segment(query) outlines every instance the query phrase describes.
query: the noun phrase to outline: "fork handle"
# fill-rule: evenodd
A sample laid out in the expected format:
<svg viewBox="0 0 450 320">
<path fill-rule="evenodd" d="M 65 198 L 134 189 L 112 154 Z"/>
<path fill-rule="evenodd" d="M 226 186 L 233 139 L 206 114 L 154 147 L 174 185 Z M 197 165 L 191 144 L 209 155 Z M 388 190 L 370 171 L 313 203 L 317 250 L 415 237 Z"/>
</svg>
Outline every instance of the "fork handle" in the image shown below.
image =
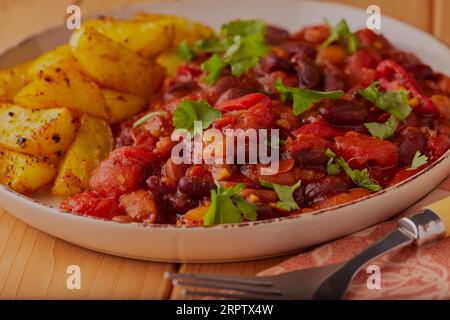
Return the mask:
<svg viewBox="0 0 450 320">
<path fill-rule="evenodd" d="M 413 236 L 417 245 L 428 243 L 443 239 L 450 236 L 450 197 L 448 197 L 427 206 L 418 213 L 410 217 L 404 217 L 399 220 L 399 225 L 401 229 Z"/>
</svg>

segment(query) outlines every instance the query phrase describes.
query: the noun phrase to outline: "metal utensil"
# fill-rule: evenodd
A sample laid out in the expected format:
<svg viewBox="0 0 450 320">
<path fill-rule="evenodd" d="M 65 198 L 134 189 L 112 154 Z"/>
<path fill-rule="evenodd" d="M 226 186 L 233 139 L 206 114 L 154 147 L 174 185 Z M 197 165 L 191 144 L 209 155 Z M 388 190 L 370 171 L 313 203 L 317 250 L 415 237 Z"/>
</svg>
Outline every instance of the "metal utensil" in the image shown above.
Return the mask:
<svg viewBox="0 0 450 320">
<path fill-rule="evenodd" d="M 410 217 L 401 218 L 398 222 L 398 227 L 382 239 L 376 242 L 351 259 L 343 263 L 328 266 L 295 271 L 274 276 L 260 277 L 242 277 L 200 274 L 166 273 L 165 277 L 170 278 L 175 286 L 197 287 L 208 289 L 216 289 L 216 291 L 205 291 L 183 290 L 184 295 L 201 296 L 208 296 L 235 299 L 259 299 L 263 300 L 272 299 L 338 299 L 342 298 L 355 274 L 366 264 L 372 260 L 394 250 L 407 246 L 414 243 L 418 246 L 440 240 L 450 236 L 450 196 L 424 208 L 418 213 Z"/>
</svg>

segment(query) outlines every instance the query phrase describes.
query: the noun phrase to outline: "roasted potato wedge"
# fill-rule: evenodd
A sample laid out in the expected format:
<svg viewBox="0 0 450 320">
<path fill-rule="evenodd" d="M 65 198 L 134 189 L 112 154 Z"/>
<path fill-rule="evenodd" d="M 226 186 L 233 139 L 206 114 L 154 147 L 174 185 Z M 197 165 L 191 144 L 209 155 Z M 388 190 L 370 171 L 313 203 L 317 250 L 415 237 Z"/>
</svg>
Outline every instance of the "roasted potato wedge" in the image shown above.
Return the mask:
<svg viewBox="0 0 450 320">
<path fill-rule="evenodd" d="M 79 72 L 73 69 L 65 69 L 51 67 L 41 71 L 24 87 L 18 92 L 14 99 L 16 104 L 22 106 L 35 109 L 54 108 L 68 108 L 75 114 L 87 114 L 107 120 L 111 117 L 111 112 L 99 88 L 95 83 L 87 81 Z"/>
<path fill-rule="evenodd" d="M 27 78 L 32 79 L 39 76 L 39 73 L 44 71 L 50 68 L 59 68 L 65 70 L 80 70 L 79 66 L 77 62 L 73 56 L 69 45 L 65 44 L 47 52 L 39 57 L 30 64 L 27 71 Z"/>
<path fill-rule="evenodd" d="M 174 29 L 167 25 L 144 21 L 123 21 L 110 18 L 103 19 L 96 19 L 88 21 L 84 25 L 92 28 L 116 42 L 136 52 L 145 57 L 151 57 L 166 49 L 172 45 L 172 40 L 174 37 Z"/>
<path fill-rule="evenodd" d="M 7 148 L 0 147 L 0 183 L 20 193 L 25 194 L 32 193 L 51 182 L 57 173 L 55 166 L 39 158 L 6 149 Z"/>
<path fill-rule="evenodd" d="M 58 155 L 66 151 L 70 146 L 73 140 L 76 129 L 76 125 L 72 116 L 68 109 L 64 108 L 39 110 L 34 110 L 7 104 L 0 104 L 0 145 L 13 150 L 27 154 L 37 156 L 50 156 Z"/>
<path fill-rule="evenodd" d="M 85 115 L 80 120 L 80 126 L 74 142 L 65 156 L 60 167 L 59 172 L 52 188 L 52 193 L 56 195 L 69 196 L 84 191 L 88 186 L 90 174 L 99 165 L 102 160 L 106 158 L 111 151 L 113 146 L 113 137 L 109 126 L 105 121 Z"/>
<path fill-rule="evenodd" d="M 139 22 L 145 22 L 150 23 L 150 22 L 171 28 L 173 31 L 172 33 L 173 37 L 171 40 L 171 46 L 176 46 L 182 41 L 192 42 L 196 40 L 210 37 L 215 34 L 213 30 L 209 27 L 203 24 L 192 21 L 182 17 L 175 16 L 169 15 L 155 14 L 141 13 L 135 17 L 134 21 Z"/>
<path fill-rule="evenodd" d="M 111 111 L 111 116 L 110 123 L 116 123 L 122 121 L 135 115 L 142 111 L 146 107 L 147 103 L 147 99 L 145 97 L 123 93 L 107 89 L 101 89 L 102 92 Z"/>
<path fill-rule="evenodd" d="M 84 26 L 93 28 L 98 32 L 140 54 L 145 57 L 150 57 L 155 56 L 163 51 L 176 45 L 182 40 L 186 40 L 190 42 L 202 38 L 207 38 L 214 34 L 210 28 L 202 24 L 196 23 L 180 17 L 164 15 L 145 14 L 141 14 L 133 20 L 118 20 L 111 18 L 96 19 L 86 22 Z"/>
<path fill-rule="evenodd" d="M 176 72 L 179 66 L 185 62 L 185 61 L 178 56 L 175 50 L 166 50 L 159 55 L 156 60 L 159 64 L 165 68 L 168 76 L 172 77 L 176 75 Z"/>
<path fill-rule="evenodd" d="M 164 77 L 164 69 L 157 64 L 146 59 L 135 52 L 103 35 L 90 27 L 84 27 L 79 30 L 75 30 L 70 40 L 72 52 L 86 74 L 97 82 L 102 87 L 122 92 L 148 97 L 160 87 Z"/>
<path fill-rule="evenodd" d="M 15 96 L 21 89 L 25 84 L 26 77 L 29 64 L 27 63 L 8 69 L 0 70 L 0 102 L 13 102 Z"/>
</svg>

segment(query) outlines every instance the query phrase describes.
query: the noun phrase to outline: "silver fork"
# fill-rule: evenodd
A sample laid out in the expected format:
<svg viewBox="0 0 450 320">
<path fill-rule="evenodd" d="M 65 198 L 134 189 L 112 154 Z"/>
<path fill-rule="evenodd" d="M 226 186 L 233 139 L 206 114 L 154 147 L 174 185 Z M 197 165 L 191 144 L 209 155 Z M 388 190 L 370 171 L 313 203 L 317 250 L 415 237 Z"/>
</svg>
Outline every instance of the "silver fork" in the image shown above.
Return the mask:
<svg viewBox="0 0 450 320">
<path fill-rule="evenodd" d="M 442 239 L 449 235 L 446 229 L 446 225 L 440 218 L 438 213 L 431 209 L 425 209 L 419 213 L 409 218 L 401 218 L 398 223 L 398 228 L 351 259 L 340 264 L 294 271 L 274 276 L 256 277 L 225 276 L 221 275 L 172 273 L 166 273 L 165 277 L 172 280 L 174 286 L 182 286 L 213 289 L 217 291 L 210 291 L 182 290 L 183 295 L 202 297 L 208 296 L 232 299 L 272 300 L 285 299 L 338 299 L 342 298 L 355 274 L 366 264 L 372 260 L 387 253 L 413 243 L 420 245 Z M 442 220 L 447 222 L 450 212 L 445 211 L 446 218 Z"/>
</svg>

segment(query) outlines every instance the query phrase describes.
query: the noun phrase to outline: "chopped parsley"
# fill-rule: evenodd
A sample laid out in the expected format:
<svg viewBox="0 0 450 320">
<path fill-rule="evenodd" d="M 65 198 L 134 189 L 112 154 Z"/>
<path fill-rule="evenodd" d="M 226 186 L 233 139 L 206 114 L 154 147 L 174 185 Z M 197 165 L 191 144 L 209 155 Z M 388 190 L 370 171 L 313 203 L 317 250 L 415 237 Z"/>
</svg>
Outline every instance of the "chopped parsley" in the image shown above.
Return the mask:
<svg viewBox="0 0 450 320">
<path fill-rule="evenodd" d="M 350 31 L 348 24 L 345 20 L 341 20 L 336 26 L 332 27 L 330 25 L 330 34 L 328 38 L 322 43 L 321 47 L 324 48 L 328 47 L 332 43 L 339 40 L 344 39 L 347 44 L 347 51 L 350 53 L 355 53 L 358 48 L 358 39 L 356 35 Z"/>
<path fill-rule="evenodd" d="M 209 226 L 218 224 L 235 223 L 242 222 L 244 218 L 250 221 L 253 221 L 257 219 L 256 207 L 239 196 L 239 193 L 245 188 L 245 184 L 239 184 L 233 187 L 225 189 L 216 182 L 217 186 L 217 190 L 211 190 L 211 204 L 204 218 L 204 225 Z"/>
<path fill-rule="evenodd" d="M 417 151 L 412 161 L 411 167 L 405 170 L 415 170 L 417 169 L 428 162 L 428 158 L 426 155 L 422 155 L 420 151 Z"/>
<path fill-rule="evenodd" d="M 404 120 L 408 117 L 412 110 L 408 102 L 408 97 L 409 91 L 405 90 L 394 90 L 382 92 L 379 89 L 379 82 L 374 82 L 366 88 L 359 91 L 359 94 L 382 110 L 391 114 L 395 116 L 400 120 Z"/>
<path fill-rule="evenodd" d="M 327 149 L 326 154 L 330 159 L 328 163 L 328 173 L 331 175 L 336 175 L 340 173 L 339 167 L 342 168 L 349 178 L 358 186 L 366 189 L 370 191 L 378 191 L 382 189 L 380 185 L 370 177 L 369 173 L 367 168 L 360 170 L 352 169 L 348 164 L 343 158 L 337 158 L 335 153 L 329 149 Z M 332 174 L 330 174 L 330 170 Z"/>
<path fill-rule="evenodd" d="M 298 205 L 293 197 L 295 190 L 300 187 L 302 181 L 299 181 L 295 184 L 291 186 L 283 185 L 272 183 L 265 181 L 261 181 L 261 186 L 275 190 L 278 196 L 279 200 L 276 205 L 279 208 L 283 210 L 288 211 L 299 209 Z"/>
<path fill-rule="evenodd" d="M 177 51 L 180 57 L 186 60 L 191 60 L 200 53 L 214 53 L 211 57 L 202 64 L 202 68 L 207 74 L 206 82 L 210 84 L 214 84 L 220 76 L 223 70 L 230 65 L 232 75 L 237 77 L 249 70 L 258 64 L 261 57 L 265 56 L 268 52 L 268 46 L 265 42 L 264 36 L 266 31 L 266 26 L 261 20 L 238 20 L 222 25 L 221 38 L 212 38 L 196 41 L 190 48 L 186 42 L 180 44 Z"/>
<path fill-rule="evenodd" d="M 398 121 L 396 117 L 392 114 L 389 119 L 386 122 L 382 123 L 378 123 L 374 122 L 370 123 L 365 123 L 364 125 L 369 131 L 372 136 L 382 139 L 387 139 L 393 137 L 395 133 L 396 129 L 398 125 Z"/>
<path fill-rule="evenodd" d="M 185 129 L 189 131 L 191 135 L 194 135 L 194 121 L 201 121 L 202 125 L 202 129 L 206 129 L 211 125 L 214 120 L 221 117 L 221 112 L 211 107 L 206 100 L 193 101 L 189 100 L 183 100 L 176 108 L 173 117 L 173 124 L 176 129 Z"/>
<path fill-rule="evenodd" d="M 329 99 L 336 99 L 341 97 L 345 94 L 342 90 L 327 92 L 323 92 L 312 90 L 289 87 L 285 86 L 279 78 L 275 82 L 275 88 L 281 95 L 282 101 L 292 100 L 293 104 L 293 111 L 294 115 L 299 115 L 306 111 L 316 103 L 320 100 L 328 98 Z"/>
</svg>

